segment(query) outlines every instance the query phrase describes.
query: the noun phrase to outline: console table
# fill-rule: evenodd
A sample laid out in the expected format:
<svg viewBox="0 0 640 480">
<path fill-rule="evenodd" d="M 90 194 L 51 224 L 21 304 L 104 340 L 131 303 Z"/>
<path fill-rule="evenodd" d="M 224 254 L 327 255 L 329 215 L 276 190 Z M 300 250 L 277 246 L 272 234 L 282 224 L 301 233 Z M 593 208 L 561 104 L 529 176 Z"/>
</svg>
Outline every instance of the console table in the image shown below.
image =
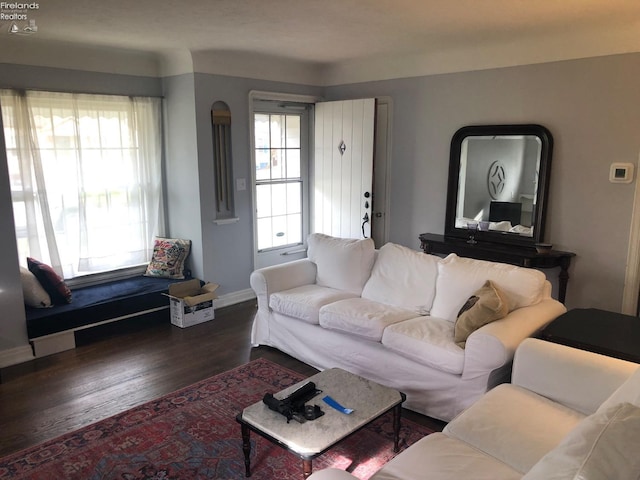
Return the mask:
<svg viewBox="0 0 640 480">
<path fill-rule="evenodd" d="M 634 362 L 640 363 L 640 318 L 633 316 L 590 308 L 585 309 L 573 309 L 558 317 L 543 329 L 539 337 L 545 340 Z"/>
<path fill-rule="evenodd" d="M 462 238 L 449 237 L 437 234 L 424 233 L 419 235 L 422 250 L 429 254 L 445 254 L 454 253 L 460 256 L 484 260 L 506 263 L 529 268 L 549 268 L 560 267 L 558 300 L 564 304 L 566 296 L 566 290 L 569 278 L 568 270 L 571 260 L 575 253 L 555 250 L 539 254 L 534 247 L 501 244 L 479 241 L 473 244 Z"/>
</svg>

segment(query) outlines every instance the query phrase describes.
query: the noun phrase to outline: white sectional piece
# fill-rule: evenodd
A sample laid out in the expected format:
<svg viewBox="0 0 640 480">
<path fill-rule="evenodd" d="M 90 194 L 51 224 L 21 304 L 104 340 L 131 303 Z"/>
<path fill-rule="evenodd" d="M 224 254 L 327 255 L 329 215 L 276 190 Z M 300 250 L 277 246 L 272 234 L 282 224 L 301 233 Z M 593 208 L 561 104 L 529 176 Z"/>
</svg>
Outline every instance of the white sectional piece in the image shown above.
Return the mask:
<svg viewBox="0 0 640 480">
<path fill-rule="evenodd" d="M 640 365 L 634 363 L 536 339 L 531 337 L 522 342 L 514 356 L 513 383 L 500 385 L 488 392 L 446 426 L 442 432 L 428 435 L 402 452 L 372 476 L 370 480 L 497 480 L 607 480 L 638 479 L 640 474 Z M 327 469 L 312 474 L 308 480 L 355 480 L 353 476 L 343 470 Z"/>
</svg>

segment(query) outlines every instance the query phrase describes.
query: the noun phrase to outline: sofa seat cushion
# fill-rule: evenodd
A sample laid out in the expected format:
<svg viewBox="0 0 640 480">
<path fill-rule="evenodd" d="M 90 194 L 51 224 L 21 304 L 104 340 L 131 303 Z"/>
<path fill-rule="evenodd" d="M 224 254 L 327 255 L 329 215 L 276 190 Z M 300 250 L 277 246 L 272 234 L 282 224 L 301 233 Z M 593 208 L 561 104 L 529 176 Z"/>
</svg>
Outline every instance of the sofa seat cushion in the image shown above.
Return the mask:
<svg viewBox="0 0 640 480">
<path fill-rule="evenodd" d="M 327 329 L 339 331 L 362 337 L 366 339 L 379 342 L 386 327 L 416 316 L 414 311 L 384 304 L 361 298 L 351 298 L 332 303 L 324 306 L 320 309 L 319 322 L 321 326 Z"/>
<path fill-rule="evenodd" d="M 378 302 L 414 310 L 418 314 L 428 314 L 430 310 L 434 299 L 437 274 L 437 267 L 440 257 L 423 253 L 397 244 L 387 243 L 380 248 L 370 276 L 366 283 L 362 292 L 362 297 Z"/>
<path fill-rule="evenodd" d="M 421 439 L 390 461 L 378 472 L 370 480 L 414 480 L 418 478 L 426 478 L 442 480 L 459 480 L 465 478 L 472 478 L 476 480 L 518 480 L 523 476 L 519 472 L 499 461 L 466 444 L 441 433 L 433 433 Z"/>
<path fill-rule="evenodd" d="M 585 416 L 578 412 L 520 387 L 510 384 L 501 384 L 488 392 L 470 407 L 459 415 L 445 427 L 444 432 L 467 443 L 473 447 L 495 457 L 523 474 L 530 470 L 542 457 L 557 446 L 562 440 Z"/>
<path fill-rule="evenodd" d="M 620 479 L 637 479 L 640 475 L 640 459 L 638 443 L 640 436 L 640 407 L 629 403 L 622 403 L 588 417 L 563 439 L 560 445 L 543 457 L 522 479 L 531 480 L 595 479 L 599 480 Z"/>
<path fill-rule="evenodd" d="M 311 324 L 319 324 L 319 311 L 322 306 L 341 300 L 348 298 L 355 297 L 355 295 L 346 291 L 338 290 L 313 284 L 274 293 L 270 295 L 269 305 L 271 309 L 279 313 L 299 319 Z"/>
<path fill-rule="evenodd" d="M 421 364 L 452 374 L 461 374 L 464 366 L 464 350 L 454 343 L 454 324 L 446 320 L 428 316 L 410 319 L 390 326 L 385 329 L 382 338 L 383 345 L 401 355 Z"/>
<path fill-rule="evenodd" d="M 317 285 L 348 291 L 360 297 L 365 283 L 369 279 L 376 255 L 375 246 L 372 239 L 349 239 L 332 237 L 324 234 L 315 233 L 310 235 L 307 240 L 308 246 L 308 258 L 317 265 L 316 281 Z"/>
</svg>

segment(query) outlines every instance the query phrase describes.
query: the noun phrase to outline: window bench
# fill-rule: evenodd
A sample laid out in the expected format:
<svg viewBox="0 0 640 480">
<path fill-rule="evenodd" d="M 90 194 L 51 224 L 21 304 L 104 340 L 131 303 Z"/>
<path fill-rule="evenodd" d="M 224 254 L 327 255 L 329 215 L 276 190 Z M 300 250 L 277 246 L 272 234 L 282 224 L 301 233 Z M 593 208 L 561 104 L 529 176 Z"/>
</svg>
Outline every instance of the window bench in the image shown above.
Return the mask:
<svg viewBox="0 0 640 480">
<path fill-rule="evenodd" d="M 74 289 L 72 303 L 64 305 L 56 305 L 50 308 L 34 308 L 26 307 L 26 316 L 28 337 L 36 357 L 40 357 L 75 348 L 75 332 L 100 325 L 163 310 L 169 308 L 169 299 L 161 293 L 168 293 L 168 288 L 171 283 L 184 281 L 169 279 L 139 276 L 120 280 Z"/>
</svg>

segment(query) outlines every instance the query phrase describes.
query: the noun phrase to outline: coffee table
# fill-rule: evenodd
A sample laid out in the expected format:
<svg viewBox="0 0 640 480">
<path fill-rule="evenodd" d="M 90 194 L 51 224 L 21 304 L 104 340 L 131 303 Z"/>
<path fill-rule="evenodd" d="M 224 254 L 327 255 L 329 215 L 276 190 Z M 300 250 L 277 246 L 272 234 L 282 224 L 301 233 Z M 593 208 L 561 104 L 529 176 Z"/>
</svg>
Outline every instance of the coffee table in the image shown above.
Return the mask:
<svg viewBox="0 0 640 480">
<path fill-rule="evenodd" d="M 308 382 L 313 382 L 322 393 L 310 400 L 306 405 L 318 405 L 326 414 L 316 419 L 302 423 L 292 420 L 288 423 L 284 416 L 270 409 L 261 401 L 246 408 L 236 418 L 241 426 L 246 472 L 247 477 L 251 476 L 250 459 L 251 448 L 250 439 L 250 431 L 254 432 L 294 454 L 302 460 L 304 479 L 312 474 L 312 460 L 325 452 L 339 442 L 389 411 L 393 410 L 394 442 L 394 452 L 399 451 L 399 438 L 402 404 L 407 397 L 403 393 L 368 380 L 338 368 L 325 370 L 274 395 L 277 399 L 281 399 Z M 353 409 L 352 414 L 345 414 L 331 407 L 321 400 L 327 394 L 345 407 Z"/>
</svg>

